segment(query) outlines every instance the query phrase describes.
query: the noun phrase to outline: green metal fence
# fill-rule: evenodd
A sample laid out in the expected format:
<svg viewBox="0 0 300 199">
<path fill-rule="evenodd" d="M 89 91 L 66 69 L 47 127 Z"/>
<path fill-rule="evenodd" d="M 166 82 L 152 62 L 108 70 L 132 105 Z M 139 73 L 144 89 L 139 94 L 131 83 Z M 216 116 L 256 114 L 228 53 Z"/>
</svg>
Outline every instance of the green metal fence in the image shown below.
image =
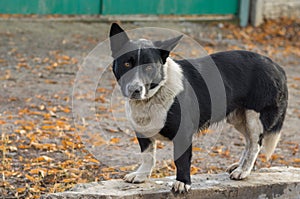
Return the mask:
<svg viewBox="0 0 300 199">
<path fill-rule="evenodd" d="M 0 0 L 0 13 L 5 14 L 64 14 L 68 15 L 79 14 L 101 14 L 102 10 L 101 8 L 102 4 L 102 0 Z"/>
<path fill-rule="evenodd" d="M 66 15 L 75 14 L 100 14 L 104 15 L 141 14 L 177 14 L 181 15 L 198 14 L 237 14 L 239 9 L 239 0 L 0 0 L 0 13 L 13 14 L 68 14 Z"/>
<path fill-rule="evenodd" d="M 187 14 L 237 14 L 239 4 L 238 0 L 103 0 L 102 9 L 102 14 L 106 15 L 109 14 L 180 14 L 178 15 Z"/>
</svg>

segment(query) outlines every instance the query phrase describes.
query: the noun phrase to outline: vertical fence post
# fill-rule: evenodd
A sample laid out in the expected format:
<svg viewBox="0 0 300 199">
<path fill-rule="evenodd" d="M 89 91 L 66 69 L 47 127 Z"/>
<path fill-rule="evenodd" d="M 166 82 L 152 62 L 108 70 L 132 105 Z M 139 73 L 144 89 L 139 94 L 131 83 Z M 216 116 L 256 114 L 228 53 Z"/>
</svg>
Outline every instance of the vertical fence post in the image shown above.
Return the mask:
<svg viewBox="0 0 300 199">
<path fill-rule="evenodd" d="M 264 1 L 262 0 L 251 0 L 251 8 L 250 17 L 250 21 L 253 26 L 259 26 L 262 22 L 263 24 L 263 7 Z"/>
<path fill-rule="evenodd" d="M 98 15 L 102 15 L 103 11 L 103 0 L 99 0 L 99 11 Z"/>
<path fill-rule="evenodd" d="M 249 18 L 250 2 L 250 0 L 240 0 L 239 16 L 240 22 L 240 26 L 244 27 L 247 26 Z"/>
</svg>

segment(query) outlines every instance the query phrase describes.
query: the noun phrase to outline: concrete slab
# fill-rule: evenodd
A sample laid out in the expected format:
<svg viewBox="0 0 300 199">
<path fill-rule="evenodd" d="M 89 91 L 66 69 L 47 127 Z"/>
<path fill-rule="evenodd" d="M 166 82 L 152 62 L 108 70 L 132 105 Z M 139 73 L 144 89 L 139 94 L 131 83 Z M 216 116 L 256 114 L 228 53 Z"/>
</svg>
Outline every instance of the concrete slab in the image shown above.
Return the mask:
<svg viewBox="0 0 300 199">
<path fill-rule="evenodd" d="M 78 198 L 85 199 L 89 198 L 100 199 L 113 199 L 117 198 L 132 199 L 174 198 L 207 199 L 241 199 L 245 198 L 250 199 L 300 199 L 300 168 L 274 167 L 273 168 L 263 169 L 252 173 L 247 179 L 240 181 L 234 181 L 229 179 L 229 175 L 227 173 L 217 174 L 196 175 L 192 177 L 193 184 L 192 189 L 188 194 L 180 195 L 175 195 L 170 191 L 172 184 L 174 181 L 174 176 L 158 179 L 152 179 L 145 183 L 141 184 L 133 184 L 127 183 L 121 180 L 113 180 L 76 185 L 72 190 L 65 192 L 46 195 L 42 196 L 43 199 L 61 199 L 65 198 L 72 199 Z"/>
</svg>

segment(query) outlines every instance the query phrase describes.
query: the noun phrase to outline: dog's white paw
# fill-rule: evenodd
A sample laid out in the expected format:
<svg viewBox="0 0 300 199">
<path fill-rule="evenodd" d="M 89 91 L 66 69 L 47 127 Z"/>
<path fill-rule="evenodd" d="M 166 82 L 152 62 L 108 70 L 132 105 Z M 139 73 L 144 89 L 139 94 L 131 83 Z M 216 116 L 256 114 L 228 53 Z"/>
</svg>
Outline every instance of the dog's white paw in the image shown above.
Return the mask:
<svg viewBox="0 0 300 199">
<path fill-rule="evenodd" d="M 176 193 L 184 193 L 188 192 L 191 188 L 191 185 L 188 185 L 184 183 L 179 181 L 175 181 L 175 183 L 173 185 L 172 190 Z"/>
<path fill-rule="evenodd" d="M 237 162 L 232 164 L 226 169 L 226 172 L 230 173 L 229 174 L 233 172 L 233 171 L 239 167 L 239 163 Z"/>
<path fill-rule="evenodd" d="M 125 182 L 136 183 L 141 183 L 145 182 L 148 178 L 148 175 L 140 173 L 134 172 L 129 174 L 128 174 L 124 176 L 123 180 L 127 181 Z"/>
<path fill-rule="evenodd" d="M 241 180 L 245 178 L 249 175 L 251 171 L 245 170 L 241 169 L 243 168 L 238 167 L 230 173 L 230 179 L 237 180 Z"/>
</svg>

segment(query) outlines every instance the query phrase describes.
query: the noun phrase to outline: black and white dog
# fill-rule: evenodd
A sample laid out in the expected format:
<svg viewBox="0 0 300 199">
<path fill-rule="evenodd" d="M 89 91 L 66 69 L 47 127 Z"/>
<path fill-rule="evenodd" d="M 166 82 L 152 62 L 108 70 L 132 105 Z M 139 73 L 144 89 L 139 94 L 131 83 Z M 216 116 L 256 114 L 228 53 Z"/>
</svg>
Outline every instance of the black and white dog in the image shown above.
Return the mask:
<svg viewBox="0 0 300 199">
<path fill-rule="evenodd" d="M 192 137 L 194 133 L 224 119 L 231 124 L 245 137 L 246 143 L 244 152 L 239 161 L 227 168 L 231 179 L 240 180 L 245 178 L 250 174 L 262 145 L 264 144 L 267 158 L 271 156 L 278 142 L 287 107 L 288 93 L 286 83 L 286 76 L 284 70 L 277 64 L 267 57 L 249 51 L 232 51 L 216 53 L 202 58 L 190 60 L 172 60 L 168 55 L 178 43 L 182 36 L 177 37 L 162 41 L 152 41 L 143 39 L 135 40 L 130 40 L 128 36 L 118 24 L 113 23 L 110 32 L 110 42 L 113 60 L 113 72 L 120 86 L 123 95 L 129 99 L 126 105 L 127 115 L 136 133 L 143 156 L 143 162 L 135 172 L 128 174 L 124 177 L 125 181 L 135 183 L 144 182 L 150 175 L 155 163 L 156 139 L 172 140 L 174 147 L 174 156 L 176 168 L 176 181 L 173 186 L 173 191 L 181 193 L 189 191 L 191 183 L 190 170 L 192 151 Z M 207 66 L 208 60 L 212 60 L 218 70 L 223 82 L 225 98 L 222 102 L 226 104 L 225 115 L 217 115 L 212 121 L 212 102 L 208 86 L 201 73 Z M 209 78 L 214 80 L 214 76 L 208 74 Z"/>
</svg>

